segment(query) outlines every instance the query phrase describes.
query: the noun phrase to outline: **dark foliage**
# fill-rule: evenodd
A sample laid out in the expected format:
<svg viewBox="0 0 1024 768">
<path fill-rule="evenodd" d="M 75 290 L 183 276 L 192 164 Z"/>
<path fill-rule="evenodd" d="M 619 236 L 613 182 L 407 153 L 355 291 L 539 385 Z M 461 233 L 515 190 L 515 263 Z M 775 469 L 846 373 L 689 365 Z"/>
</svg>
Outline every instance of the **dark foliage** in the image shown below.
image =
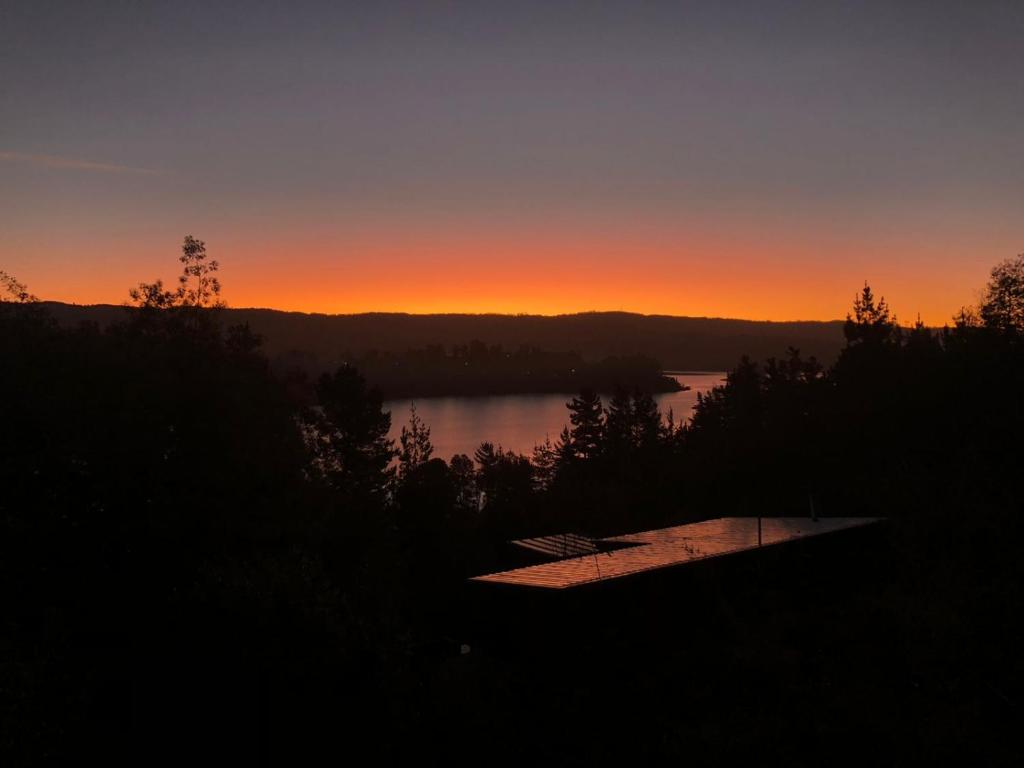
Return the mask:
<svg viewBox="0 0 1024 768">
<path fill-rule="evenodd" d="M 212 283 L 178 294 L 159 287 L 139 293 L 142 306 L 105 325 L 60 326 L 17 281 L 4 278 L 11 301 L 0 303 L 0 397 L 5 406 L 0 441 L 0 587 L 5 608 L 0 661 L 0 743 L 6 764 L 105 761 L 294 763 L 370 752 L 381 761 L 524 763 L 741 759 L 818 765 L 864 748 L 871 763 L 906 764 L 963 754 L 988 764 L 1020 757 L 1007 731 L 1019 705 L 1022 679 L 1015 611 L 1020 603 L 1024 352 L 1019 329 L 985 307 L 940 332 L 899 326 L 866 285 L 844 327 L 846 345 L 829 368 L 791 348 L 782 358 L 741 359 L 723 386 L 702 397 L 689 424 L 664 419 L 643 389 L 585 390 L 567 403 L 570 428 L 527 458 L 486 442 L 472 456 L 434 457 L 428 426 L 414 416 L 397 448 L 387 438 L 390 419 L 377 392 L 354 366 L 337 366 L 312 381 L 276 376 L 251 328 L 228 326 Z M 473 589 L 466 576 L 513 564 L 508 538 L 561 532 L 614 533 L 731 514 L 884 515 L 891 521 L 882 532 L 744 556 L 733 561 L 558 595 Z M 201 241 L 192 241 L 183 284 L 212 278 Z M 457 354 L 509 360 L 501 350 L 467 348 Z"/>
</svg>

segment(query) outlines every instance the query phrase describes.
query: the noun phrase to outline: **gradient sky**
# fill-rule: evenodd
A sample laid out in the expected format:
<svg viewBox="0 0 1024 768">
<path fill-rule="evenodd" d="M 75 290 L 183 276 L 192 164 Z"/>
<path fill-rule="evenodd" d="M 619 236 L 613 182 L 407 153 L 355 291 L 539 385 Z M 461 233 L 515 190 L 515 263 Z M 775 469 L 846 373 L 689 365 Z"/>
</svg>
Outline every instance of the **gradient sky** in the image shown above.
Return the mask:
<svg viewBox="0 0 1024 768">
<path fill-rule="evenodd" d="M 193 233 L 218 257 L 229 304 L 315 311 L 482 311 L 552 313 L 605 309 L 782 320 L 841 318 L 865 278 L 888 299 L 902 319 L 942 324 L 961 306 L 976 300 L 991 265 L 1024 250 L 1024 2 L 586 2 L 190 2 L 0 0 L 0 265 L 45 299 L 120 303 L 139 280 L 174 279 L 182 236 Z"/>
</svg>

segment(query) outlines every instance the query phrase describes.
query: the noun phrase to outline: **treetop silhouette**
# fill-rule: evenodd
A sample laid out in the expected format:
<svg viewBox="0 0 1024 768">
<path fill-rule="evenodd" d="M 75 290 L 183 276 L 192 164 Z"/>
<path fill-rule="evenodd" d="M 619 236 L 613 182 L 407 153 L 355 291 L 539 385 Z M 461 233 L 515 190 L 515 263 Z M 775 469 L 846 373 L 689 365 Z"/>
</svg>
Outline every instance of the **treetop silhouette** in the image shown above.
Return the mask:
<svg viewBox="0 0 1024 768">
<path fill-rule="evenodd" d="M 1003 331 L 1024 332 L 1024 252 L 1012 259 L 1008 259 L 992 268 L 979 311 L 982 321 L 989 327 Z"/>
<path fill-rule="evenodd" d="M 38 298 L 30 293 L 26 285 L 18 281 L 11 275 L 5 271 L 0 270 L 0 285 L 4 289 L 0 294 L 0 302 L 13 301 L 19 303 L 30 303 L 39 302 Z"/>
<path fill-rule="evenodd" d="M 158 279 L 151 283 L 141 283 L 129 291 L 131 300 L 139 307 L 157 309 L 186 308 L 223 308 L 227 304 L 220 298 L 221 284 L 216 274 L 219 269 L 219 261 L 207 259 L 205 242 L 186 234 L 182 247 L 182 255 L 178 258 L 182 265 L 182 273 L 178 278 L 178 286 L 173 290 L 165 289 L 162 279 Z"/>
</svg>

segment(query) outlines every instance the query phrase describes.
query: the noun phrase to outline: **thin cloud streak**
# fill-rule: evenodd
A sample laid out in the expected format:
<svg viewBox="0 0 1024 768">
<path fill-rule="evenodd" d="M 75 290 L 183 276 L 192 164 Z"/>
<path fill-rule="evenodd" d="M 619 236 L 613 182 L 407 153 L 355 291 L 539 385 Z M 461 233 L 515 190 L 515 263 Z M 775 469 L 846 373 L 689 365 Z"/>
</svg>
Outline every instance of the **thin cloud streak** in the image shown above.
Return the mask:
<svg viewBox="0 0 1024 768">
<path fill-rule="evenodd" d="M 48 155 L 4 151 L 0 151 L 0 161 L 22 163 L 49 169 L 68 170 L 122 174 L 163 175 L 165 171 L 97 162 L 87 160 Z"/>
</svg>

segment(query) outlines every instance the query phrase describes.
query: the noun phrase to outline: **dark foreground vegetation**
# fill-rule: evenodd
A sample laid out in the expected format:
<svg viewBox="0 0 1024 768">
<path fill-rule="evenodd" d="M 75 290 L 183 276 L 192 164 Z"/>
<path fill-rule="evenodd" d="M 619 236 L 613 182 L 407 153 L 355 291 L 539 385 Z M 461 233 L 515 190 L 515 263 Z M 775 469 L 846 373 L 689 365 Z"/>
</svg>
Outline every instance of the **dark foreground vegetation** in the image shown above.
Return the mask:
<svg viewBox="0 0 1024 768">
<path fill-rule="evenodd" d="M 395 447 L 386 438 L 391 418 L 355 367 L 343 366 L 314 380 L 275 376 L 250 328 L 225 325 L 211 265 L 200 242 L 187 239 L 179 288 L 146 283 L 132 294 L 140 309 L 111 325 L 60 326 L 15 280 L 3 275 L 9 300 L 0 306 L 0 394 L 5 407 L 0 438 L 0 621 L 0 747 L 6 765 L 103 762 L 305 764 L 315 758 L 489 764 L 722 762 L 919 764 L 945 758 L 980 764 L 1016 763 L 1021 697 L 1020 635 L 1024 396 L 1024 257 L 995 268 L 984 302 L 941 331 L 899 328 L 865 285 L 845 326 L 845 348 L 828 369 L 794 350 L 759 364 L 744 358 L 684 425 L 666 422 L 645 393 L 620 391 L 609 399 L 584 391 L 570 402 L 571 430 L 525 457 L 486 443 L 473 456 L 433 457 L 428 427 L 414 418 Z M 507 563 L 507 538 L 570 530 L 599 535 L 733 514 L 804 515 L 886 515 L 887 525 L 562 593 L 489 589 L 464 578 Z"/>
</svg>

